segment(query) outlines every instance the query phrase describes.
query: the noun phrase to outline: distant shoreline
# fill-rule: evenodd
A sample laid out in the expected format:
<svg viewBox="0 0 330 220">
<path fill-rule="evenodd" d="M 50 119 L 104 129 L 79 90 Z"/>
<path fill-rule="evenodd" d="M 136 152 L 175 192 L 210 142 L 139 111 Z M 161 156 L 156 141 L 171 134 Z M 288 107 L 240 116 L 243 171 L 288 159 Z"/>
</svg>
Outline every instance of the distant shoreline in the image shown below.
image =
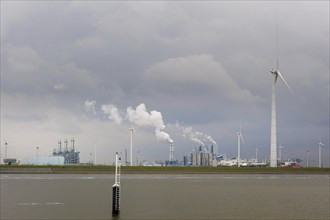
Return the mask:
<svg viewBox="0 0 330 220">
<path fill-rule="evenodd" d="M 319 174 L 330 175 L 330 168 L 288 168 L 280 167 L 276 168 L 264 167 L 178 167 L 168 167 L 164 166 L 162 167 L 158 167 L 132 166 L 134 167 L 126 166 L 122 166 L 121 173 L 124 174 Z M 20 166 L 0 166 L 0 174 L 114 174 L 115 170 L 115 166 L 24 166 L 18 165 Z"/>
</svg>

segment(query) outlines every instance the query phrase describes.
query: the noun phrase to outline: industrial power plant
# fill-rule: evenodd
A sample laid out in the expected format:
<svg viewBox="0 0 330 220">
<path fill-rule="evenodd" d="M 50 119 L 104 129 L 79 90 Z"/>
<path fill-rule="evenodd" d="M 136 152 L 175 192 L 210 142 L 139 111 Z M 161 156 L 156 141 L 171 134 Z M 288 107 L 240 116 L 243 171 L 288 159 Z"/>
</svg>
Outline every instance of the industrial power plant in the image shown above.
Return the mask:
<svg viewBox="0 0 330 220">
<path fill-rule="evenodd" d="M 71 142 L 71 146 L 69 149 L 68 144 L 68 140 L 66 139 L 63 141 L 64 145 L 62 149 L 62 142 L 60 139 L 58 142 L 58 149 L 54 149 L 52 156 L 60 156 L 64 157 L 64 164 L 67 165 L 76 165 L 80 163 L 80 158 L 79 156 L 80 152 L 77 152 L 75 149 L 74 140 L 73 138 L 69 141 Z"/>
<path fill-rule="evenodd" d="M 79 165 L 80 163 L 80 152 L 75 150 L 75 141 L 73 137 L 70 141 L 71 142 L 71 146 L 69 146 L 69 142 L 66 138 L 63 142 L 64 145 L 62 147 L 62 142 L 60 139 L 58 142 L 58 147 L 53 150 L 52 155 L 46 156 L 40 156 L 38 152 L 39 151 L 39 147 L 36 148 L 36 156 L 34 156 L 27 158 L 26 162 L 27 164 L 36 165 Z"/>
</svg>

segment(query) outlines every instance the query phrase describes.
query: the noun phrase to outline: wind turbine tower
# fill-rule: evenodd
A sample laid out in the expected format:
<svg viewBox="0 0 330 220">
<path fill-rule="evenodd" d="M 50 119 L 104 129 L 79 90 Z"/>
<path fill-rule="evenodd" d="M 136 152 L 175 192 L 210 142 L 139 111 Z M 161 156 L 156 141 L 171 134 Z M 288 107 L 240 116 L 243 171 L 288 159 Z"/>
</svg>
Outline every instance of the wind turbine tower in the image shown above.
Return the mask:
<svg viewBox="0 0 330 220">
<path fill-rule="evenodd" d="M 133 166 L 133 145 L 132 147 L 133 143 L 133 134 L 135 131 L 133 127 L 133 125 L 130 129 L 129 127 L 130 133 L 130 165 Z"/>
<path fill-rule="evenodd" d="M 322 149 L 321 148 L 325 145 L 320 141 L 318 145 L 319 145 L 319 168 L 321 168 L 322 167 L 321 154 Z"/>
<path fill-rule="evenodd" d="M 258 148 L 255 149 L 256 156 L 255 159 L 256 157 L 256 162 L 258 162 Z"/>
<path fill-rule="evenodd" d="M 238 167 L 240 167 L 240 141 L 241 139 L 244 143 L 243 138 L 241 132 L 241 127 L 240 125 L 240 130 L 237 132 L 235 133 L 237 134 L 238 148 L 237 163 Z"/>
<path fill-rule="evenodd" d="M 277 136 L 276 117 L 276 86 L 277 78 L 279 77 L 290 91 L 293 95 L 293 93 L 291 89 L 280 72 L 279 69 L 278 49 L 278 27 L 277 29 L 277 66 L 276 70 L 271 69 L 273 70 L 270 71 L 273 77 L 272 82 L 272 96 L 271 115 L 271 136 L 270 145 L 270 166 L 273 167 L 277 167 Z"/>
<path fill-rule="evenodd" d="M 95 140 L 94 143 L 94 165 L 98 164 L 97 163 L 96 158 L 96 148 L 97 140 Z"/>
</svg>

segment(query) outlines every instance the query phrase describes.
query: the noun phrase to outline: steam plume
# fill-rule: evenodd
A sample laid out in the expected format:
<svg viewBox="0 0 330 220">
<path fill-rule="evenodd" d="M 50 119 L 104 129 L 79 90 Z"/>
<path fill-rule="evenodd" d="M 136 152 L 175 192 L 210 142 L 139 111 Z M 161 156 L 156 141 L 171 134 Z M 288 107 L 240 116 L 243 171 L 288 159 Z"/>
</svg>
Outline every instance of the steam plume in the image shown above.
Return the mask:
<svg viewBox="0 0 330 220">
<path fill-rule="evenodd" d="M 177 121 L 175 125 L 171 125 L 171 129 L 172 127 L 177 133 L 182 134 L 183 138 L 187 138 L 196 143 L 204 146 L 207 144 L 212 144 L 216 145 L 217 144 L 211 136 L 198 131 L 194 131 L 192 127 L 186 127 L 181 124 L 178 122 Z"/>
<path fill-rule="evenodd" d="M 90 102 L 90 100 L 86 100 L 84 103 L 85 109 L 87 112 L 91 112 L 95 115 L 96 115 L 95 106 L 96 102 L 95 100 L 91 100 Z"/>
<path fill-rule="evenodd" d="M 120 124 L 121 123 L 123 119 L 122 118 L 119 114 L 118 108 L 114 105 L 110 104 L 108 105 L 103 105 L 101 106 L 101 110 L 102 110 L 104 114 L 108 115 L 109 119 L 114 121 L 118 124 Z"/>
<path fill-rule="evenodd" d="M 148 112 L 144 103 L 141 103 L 141 104 L 137 106 L 135 110 L 131 107 L 127 107 L 127 116 L 130 122 L 138 126 L 145 127 L 150 127 L 155 128 L 155 133 L 157 140 L 167 142 L 173 142 L 173 141 L 167 133 L 162 130 L 165 129 L 164 121 L 163 121 L 161 112 L 155 111 Z"/>
</svg>

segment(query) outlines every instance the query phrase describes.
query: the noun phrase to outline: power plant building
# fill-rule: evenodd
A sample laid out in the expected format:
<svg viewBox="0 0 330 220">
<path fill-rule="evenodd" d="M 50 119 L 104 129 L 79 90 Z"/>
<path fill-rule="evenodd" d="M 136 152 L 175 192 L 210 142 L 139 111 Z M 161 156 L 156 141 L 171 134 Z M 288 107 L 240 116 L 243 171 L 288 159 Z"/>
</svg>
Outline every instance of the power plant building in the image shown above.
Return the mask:
<svg viewBox="0 0 330 220">
<path fill-rule="evenodd" d="M 191 155 L 191 165 L 194 166 L 209 166 L 213 165 L 213 161 L 214 153 L 212 152 L 213 150 L 213 146 L 211 146 L 211 152 L 209 152 L 205 149 L 206 150 L 202 150 L 202 148 L 200 145 L 197 152 L 195 149 Z"/>
<path fill-rule="evenodd" d="M 54 149 L 53 154 L 53 156 L 62 156 L 64 159 L 64 165 L 75 165 L 80 163 L 80 155 L 79 157 L 80 152 L 75 151 L 74 140 L 73 138 L 71 141 L 71 148 L 68 147 L 68 140 L 64 140 L 64 147 L 62 150 L 62 142 L 63 141 L 59 140 L 58 145 L 58 149 Z"/>
<path fill-rule="evenodd" d="M 64 157 L 62 156 L 35 156 L 27 158 L 26 163 L 26 164 L 37 165 L 64 165 Z"/>
</svg>

